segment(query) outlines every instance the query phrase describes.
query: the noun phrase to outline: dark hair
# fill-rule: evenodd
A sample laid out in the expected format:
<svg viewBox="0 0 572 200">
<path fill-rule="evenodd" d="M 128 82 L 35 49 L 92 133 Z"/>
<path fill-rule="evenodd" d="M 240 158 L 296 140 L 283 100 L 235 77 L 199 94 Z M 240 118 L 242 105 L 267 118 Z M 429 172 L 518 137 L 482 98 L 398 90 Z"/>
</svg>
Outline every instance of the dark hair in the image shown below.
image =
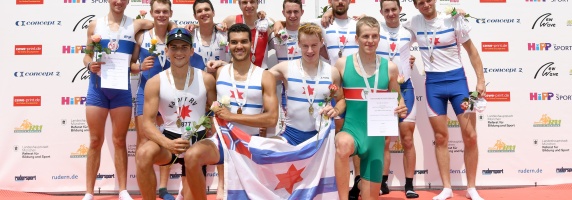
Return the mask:
<svg viewBox="0 0 572 200">
<path fill-rule="evenodd" d="M 396 2 L 398 7 L 402 7 L 400 5 L 400 0 L 380 0 L 380 8 L 383 9 L 383 2 L 387 2 L 385 1 L 392 2 L 390 1 Z M 415 3 L 416 0 L 414 0 Z"/>
<path fill-rule="evenodd" d="M 227 31 L 228 34 L 227 37 L 228 42 L 230 42 L 231 38 L 230 39 L 230 34 L 234 32 L 238 33 L 243 32 L 247 32 L 248 34 L 248 39 L 251 43 L 252 42 L 252 38 L 251 40 L 252 34 L 250 28 L 245 24 L 239 23 L 237 24 L 235 24 L 229 27 Z"/>
<path fill-rule="evenodd" d="M 202 3 L 207 3 L 209 4 L 212 11 L 214 12 L 214 8 L 212 2 L 209 0 L 195 0 L 194 4 L 193 5 L 193 14 L 196 14 L 196 10 L 195 9 L 197 4 Z"/>
<path fill-rule="evenodd" d="M 151 0 L 150 3 L 151 10 L 153 10 L 153 6 L 154 2 L 162 3 L 164 4 L 168 4 L 169 6 L 169 10 L 173 10 L 171 9 L 172 7 L 172 5 L 170 0 Z"/>
<path fill-rule="evenodd" d="M 285 8 L 285 4 L 288 3 L 295 3 L 299 5 L 301 10 L 303 9 L 302 1 L 300 0 L 284 0 L 283 5 L 283 11 Z"/>
</svg>

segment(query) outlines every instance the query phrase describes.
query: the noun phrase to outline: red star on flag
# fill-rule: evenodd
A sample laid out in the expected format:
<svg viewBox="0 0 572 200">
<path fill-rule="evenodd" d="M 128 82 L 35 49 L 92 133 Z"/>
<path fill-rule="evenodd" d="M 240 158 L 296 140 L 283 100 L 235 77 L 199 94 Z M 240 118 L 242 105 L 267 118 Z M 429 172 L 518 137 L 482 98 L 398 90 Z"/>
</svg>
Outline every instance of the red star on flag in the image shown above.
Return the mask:
<svg viewBox="0 0 572 200">
<path fill-rule="evenodd" d="M 345 35 L 342 35 L 340 38 L 340 42 L 343 44 L 347 43 L 346 42 L 346 38 Z"/>
<path fill-rule="evenodd" d="M 435 41 L 433 41 L 433 38 L 429 38 L 431 43 L 435 43 L 433 44 L 436 45 L 440 43 L 439 40 L 439 38 L 435 38 Z"/>
<path fill-rule="evenodd" d="M 293 54 L 294 52 L 294 48 L 292 45 L 288 50 L 288 54 Z"/>
<path fill-rule="evenodd" d="M 309 95 L 313 95 L 314 91 L 315 88 L 312 88 L 309 84 L 308 87 Z M 303 94 L 306 94 L 304 89 Z"/>
<path fill-rule="evenodd" d="M 293 164 L 289 167 L 288 171 L 282 174 L 277 174 L 276 177 L 278 178 L 279 182 L 275 189 L 276 190 L 283 188 L 291 194 L 292 194 L 293 188 L 295 184 L 303 180 L 304 179 L 300 176 L 303 171 L 306 168 L 301 168 L 299 171 Z"/>
<path fill-rule="evenodd" d="M 190 113 L 193 111 L 190 109 L 190 106 L 186 105 L 184 106 L 181 108 L 180 108 L 179 112 L 180 110 L 181 117 L 183 120 L 187 117 L 190 117 Z"/>
<path fill-rule="evenodd" d="M 237 98 L 242 99 L 244 98 L 242 97 L 244 92 L 241 92 L 237 90 L 238 91 L 238 95 L 239 97 Z M 235 92 L 231 90 L 230 93 L 231 91 L 231 98 L 236 98 L 234 93 Z"/>
<path fill-rule="evenodd" d="M 395 52 L 396 46 L 395 42 L 394 41 L 391 45 L 390 43 L 390 48 L 392 52 Z"/>
</svg>

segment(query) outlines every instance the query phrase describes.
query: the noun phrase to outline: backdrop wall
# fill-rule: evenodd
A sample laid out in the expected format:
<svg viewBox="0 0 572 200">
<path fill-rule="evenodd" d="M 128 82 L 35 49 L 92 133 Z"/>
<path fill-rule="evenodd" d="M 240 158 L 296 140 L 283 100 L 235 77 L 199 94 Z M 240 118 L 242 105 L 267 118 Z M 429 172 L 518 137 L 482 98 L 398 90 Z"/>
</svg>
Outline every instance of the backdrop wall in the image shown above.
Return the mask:
<svg viewBox="0 0 572 200">
<path fill-rule="evenodd" d="M 482 19 L 470 19 L 472 41 L 478 49 L 484 64 L 489 103 L 485 112 L 477 114 L 478 143 L 480 158 L 477 176 L 477 185 L 540 185 L 566 183 L 572 180 L 571 140 L 572 102 L 572 56 L 572 43 L 567 36 L 572 30 L 572 15 L 569 11 L 572 5 L 568 0 L 438 0 L 438 9 L 450 4 Z M 6 13 L 2 22 L 0 55 L 2 59 L 0 109 L 3 116 L 0 124 L 1 146 L 0 189 L 41 192 L 60 192 L 85 191 L 85 165 L 89 137 L 85 114 L 85 99 L 89 76 L 82 64 L 83 54 L 81 50 L 86 41 L 86 32 L 89 21 L 107 14 L 109 6 L 107 0 L 16 0 L 0 2 Z M 434 155 L 434 137 L 426 115 L 424 79 L 415 72 L 413 77 L 418 103 L 417 126 L 415 132 L 415 144 L 417 148 L 417 161 L 415 181 L 416 186 L 442 186 Z M 449 120 L 451 163 L 451 176 L 453 185 L 466 185 L 463 155 L 464 148 L 457 119 L 449 107 Z M 110 142 L 111 128 L 108 120 L 99 173 L 95 191 L 109 192 L 118 190 L 112 159 L 113 146 Z M 390 186 L 403 185 L 402 149 L 395 138 L 390 144 L 392 160 Z M 192 14 L 192 0 L 174 0 L 172 20 L 181 26 L 195 21 Z M 349 15 L 367 14 L 382 20 L 378 0 L 357 0 L 350 6 Z M 134 155 L 136 133 L 131 122 L 127 142 L 129 154 L 128 190 L 137 190 Z M 227 14 L 241 12 L 235 0 L 215 0 L 216 21 L 222 21 Z M 262 0 L 258 10 L 265 10 L 273 19 L 282 19 L 282 0 Z M 149 0 L 131 0 L 125 13 L 133 18 L 142 10 L 149 10 Z M 305 0 L 302 21 L 309 21 L 317 16 L 316 2 Z M 411 0 L 402 0 L 402 21 L 418 13 Z M 471 90 L 476 85 L 476 78 L 467 55 L 463 50 L 463 58 Z M 176 190 L 180 180 L 180 166 L 171 170 L 169 189 Z M 211 165 L 207 176 L 211 191 L 216 187 L 216 173 Z M 416 45 L 411 50 L 417 58 L 416 66 L 423 66 Z M 132 75 L 132 87 L 136 86 L 138 75 Z M 327 0 L 319 0 L 319 7 L 326 6 Z"/>
</svg>

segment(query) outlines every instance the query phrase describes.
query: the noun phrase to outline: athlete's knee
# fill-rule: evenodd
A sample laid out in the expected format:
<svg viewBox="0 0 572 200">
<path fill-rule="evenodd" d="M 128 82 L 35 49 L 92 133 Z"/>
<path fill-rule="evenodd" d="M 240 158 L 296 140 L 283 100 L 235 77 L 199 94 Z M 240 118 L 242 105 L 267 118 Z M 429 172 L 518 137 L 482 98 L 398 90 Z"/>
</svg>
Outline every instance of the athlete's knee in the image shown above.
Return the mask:
<svg viewBox="0 0 572 200">
<path fill-rule="evenodd" d="M 407 135 L 409 136 L 405 136 L 401 137 L 401 143 L 404 149 L 409 149 L 414 148 L 413 136 L 411 135 Z"/>
<path fill-rule="evenodd" d="M 91 149 L 100 151 L 102 147 L 104 140 L 104 136 L 90 136 L 90 143 L 89 148 Z"/>
<path fill-rule="evenodd" d="M 140 148 L 136 151 L 135 159 L 136 157 L 136 165 L 138 168 L 142 168 L 150 166 L 154 165 L 153 164 L 153 159 L 156 154 L 156 152 L 151 149 L 144 146 Z"/>
<path fill-rule="evenodd" d="M 473 132 L 474 133 L 471 133 L 463 135 L 463 140 L 465 148 L 477 147 L 477 134 Z"/>
<path fill-rule="evenodd" d="M 125 135 L 119 136 L 119 134 L 117 135 L 112 136 L 113 144 L 116 149 L 118 148 L 122 149 L 126 148 L 126 137 Z"/>
<path fill-rule="evenodd" d="M 354 142 L 349 134 L 340 134 L 335 137 L 336 150 L 336 154 L 339 156 L 345 157 L 349 157 L 354 151 Z"/>
<path fill-rule="evenodd" d="M 435 133 L 435 145 L 438 146 L 448 146 L 448 134 L 444 133 Z"/>
<path fill-rule="evenodd" d="M 194 166 L 202 166 L 205 160 L 204 155 L 207 153 L 202 150 L 205 148 L 197 148 L 198 146 L 199 145 L 191 147 L 187 150 L 184 157 L 185 165 L 188 168 L 190 168 Z"/>
</svg>

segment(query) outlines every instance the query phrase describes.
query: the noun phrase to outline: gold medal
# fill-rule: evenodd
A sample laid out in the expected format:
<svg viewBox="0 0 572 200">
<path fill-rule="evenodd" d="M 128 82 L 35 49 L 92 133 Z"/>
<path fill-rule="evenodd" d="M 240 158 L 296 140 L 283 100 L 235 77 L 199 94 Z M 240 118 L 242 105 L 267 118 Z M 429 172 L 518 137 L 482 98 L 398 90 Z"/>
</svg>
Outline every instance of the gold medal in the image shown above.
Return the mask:
<svg viewBox="0 0 572 200">
<path fill-rule="evenodd" d="M 343 57 L 342 56 L 342 50 L 340 49 L 338 53 L 339 58 Z"/>
<path fill-rule="evenodd" d="M 182 122 L 180 118 L 178 118 L 176 122 L 177 127 L 180 128 L 182 126 Z"/>
<path fill-rule="evenodd" d="M 433 63 L 434 62 L 434 58 L 432 54 L 430 57 L 430 62 Z"/>
<path fill-rule="evenodd" d="M 308 110 L 310 115 L 313 115 L 314 111 L 314 109 L 312 105 L 310 105 Z"/>
<path fill-rule="evenodd" d="M 240 106 L 237 111 L 237 114 L 242 114 L 242 109 Z"/>
</svg>

